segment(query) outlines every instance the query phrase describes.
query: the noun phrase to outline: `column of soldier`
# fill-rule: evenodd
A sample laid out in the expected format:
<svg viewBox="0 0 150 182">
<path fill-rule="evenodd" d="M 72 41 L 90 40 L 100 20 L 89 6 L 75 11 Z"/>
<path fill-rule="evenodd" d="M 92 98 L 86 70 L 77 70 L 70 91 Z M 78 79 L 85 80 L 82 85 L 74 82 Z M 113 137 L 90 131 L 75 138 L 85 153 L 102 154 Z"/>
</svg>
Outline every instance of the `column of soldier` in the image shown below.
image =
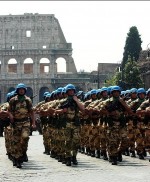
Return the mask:
<svg viewBox="0 0 150 182">
<path fill-rule="evenodd" d="M 30 98 L 25 95 L 27 90 L 27 88 L 23 83 L 19 83 L 16 87 L 17 88 L 13 91 L 7 94 L 7 97 L 6 102 L 0 105 L 0 123 L 1 127 L 4 127 L 5 144 L 6 150 L 8 157 L 12 162 L 14 166 L 18 168 L 22 168 L 22 166 L 23 162 L 27 162 L 28 160 L 27 152 L 28 146 L 29 137 L 30 133 L 30 129 L 31 127 L 35 128 L 35 119 L 33 110 L 32 106 L 32 102 Z"/>
<path fill-rule="evenodd" d="M 134 157 L 138 156 L 140 160 L 144 158 L 150 150 L 150 88 L 146 91 L 143 87 L 138 89 L 134 88 L 122 92 L 119 86 L 103 87 L 97 90 L 94 89 L 85 93 L 82 91 L 76 92 L 75 85 L 70 84 L 65 87 L 61 87 L 50 93 L 44 93 L 44 101 L 37 104 L 34 108 L 35 112 L 40 115 L 41 120 L 43 127 L 43 142 L 45 149 L 44 153 L 68 166 L 74 165 L 78 165 L 77 156 L 77 152 L 80 152 L 89 156 L 98 158 L 102 158 L 109 161 L 112 165 L 116 165 L 123 160 L 122 155 Z M 72 93 L 70 93 L 72 89 Z"/>
<path fill-rule="evenodd" d="M 109 161 L 113 165 L 117 165 L 117 163 L 122 161 L 122 155 L 134 157 L 138 156 L 142 160 L 150 150 L 150 88 L 146 92 L 144 88 L 134 89 L 123 91 L 122 92 L 119 86 L 103 87 L 97 90 L 94 89 L 85 93 L 82 91 L 76 92 L 75 86 L 71 84 L 59 88 L 50 93 L 44 92 L 44 100 L 33 107 L 32 106 L 30 99 L 25 96 L 26 88 L 23 84 L 18 84 L 16 88 L 15 95 L 8 96 L 7 104 L 2 104 L 1 106 L 0 119 L 6 121 L 8 118 L 8 122 L 5 122 L 5 137 L 6 149 L 9 159 L 13 160 L 13 165 L 19 168 L 24 161 L 28 161 L 27 153 L 27 149 L 29 137 L 29 130 L 21 133 L 21 139 L 16 141 L 16 128 L 23 127 L 23 124 L 26 123 L 27 117 L 31 119 L 33 127 L 35 124 L 35 119 L 33 115 L 33 111 L 40 116 L 42 125 L 43 141 L 45 149 L 44 153 L 68 166 L 74 165 L 78 165 L 77 156 L 78 151 L 91 157 L 102 158 Z M 30 108 L 27 103 L 23 108 L 19 105 L 15 111 L 13 101 L 19 96 L 18 92 L 21 88 L 25 91 L 24 94 L 25 98 L 30 101 Z M 22 141 L 23 145 L 21 147 L 15 143 Z M 29 129 L 29 119 L 27 122 Z"/>
</svg>

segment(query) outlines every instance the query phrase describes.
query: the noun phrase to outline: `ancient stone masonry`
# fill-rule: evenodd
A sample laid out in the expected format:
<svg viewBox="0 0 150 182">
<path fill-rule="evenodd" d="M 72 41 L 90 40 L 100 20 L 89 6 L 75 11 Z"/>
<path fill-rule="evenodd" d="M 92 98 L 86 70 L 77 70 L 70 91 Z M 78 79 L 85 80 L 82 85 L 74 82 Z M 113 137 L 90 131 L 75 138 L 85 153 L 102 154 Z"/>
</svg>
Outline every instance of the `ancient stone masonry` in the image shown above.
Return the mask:
<svg viewBox="0 0 150 182">
<path fill-rule="evenodd" d="M 77 74 L 76 66 L 72 57 L 72 44 L 67 42 L 64 35 L 58 20 L 53 14 L 38 14 L 26 13 L 23 15 L 8 15 L 0 16 L 0 77 L 1 81 L 0 86 L 1 95 L 0 102 L 5 102 L 6 94 L 14 89 L 17 84 L 21 82 L 25 83 L 28 87 L 28 95 L 32 97 L 35 93 L 39 97 L 35 97 L 35 101 L 39 101 L 42 97 L 43 92 L 48 90 L 52 90 L 51 79 L 54 79 L 57 75 L 57 66 L 56 59 L 62 57 L 66 62 L 66 73 Z M 45 62 L 40 61 L 45 58 L 49 61 Z M 30 58 L 31 62 L 26 62 L 27 58 Z M 47 68 L 48 72 L 45 72 L 45 68 Z"/>
</svg>

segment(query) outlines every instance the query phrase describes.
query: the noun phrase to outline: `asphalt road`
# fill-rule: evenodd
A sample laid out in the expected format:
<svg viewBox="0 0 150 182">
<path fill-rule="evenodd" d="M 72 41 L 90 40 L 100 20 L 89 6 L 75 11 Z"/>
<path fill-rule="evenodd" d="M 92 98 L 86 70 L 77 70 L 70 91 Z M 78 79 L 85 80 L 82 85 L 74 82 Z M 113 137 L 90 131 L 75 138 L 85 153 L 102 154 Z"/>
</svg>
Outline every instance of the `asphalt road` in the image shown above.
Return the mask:
<svg viewBox="0 0 150 182">
<path fill-rule="evenodd" d="M 78 166 L 73 166 L 69 167 L 64 164 L 60 163 L 55 159 L 52 158 L 48 155 L 43 154 L 44 149 L 43 144 L 42 135 L 39 135 L 38 132 L 33 132 L 33 136 L 30 136 L 28 152 L 29 161 L 23 164 L 22 168 L 20 169 L 13 167 L 12 162 L 8 159 L 6 154 L 4 137 L 0 137 L 0 182 L 8 181 L 11 182 L 15 182 L 19 181 L 24 182 L 150 182 L 150 164 L 149 160 L 150 158 L 150 154 L 144 159 L 146 160 L 141 160 L 137 158 L 134 158 L 123 156 L 123 162 L 121 162 L 116 166 L 111 165 L 108 161 L 104 161 L 103 159 L 98 159 L 87 156 L 83 154 L 78 153 L 78 162 L 79 162 Z"/>
</svg>

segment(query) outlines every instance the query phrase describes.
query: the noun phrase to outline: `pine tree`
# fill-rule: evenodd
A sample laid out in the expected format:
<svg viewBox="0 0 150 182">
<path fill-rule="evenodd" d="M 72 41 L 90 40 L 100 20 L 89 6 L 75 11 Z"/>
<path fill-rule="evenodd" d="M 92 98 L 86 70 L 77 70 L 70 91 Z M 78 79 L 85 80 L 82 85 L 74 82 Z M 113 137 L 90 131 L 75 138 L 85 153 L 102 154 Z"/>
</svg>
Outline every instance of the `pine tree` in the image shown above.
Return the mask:
<svg viewBox="0 0 150 182">
<path fill-rule="evenodd" d="M 138 30 L 136 26 L 132 26 L 129 31 L 129 33 L 127 33 L 126 43 L 125 44 L 123 56 L 122 67 L 123 70 L 128 59 L 128 55 L 132 56 L 131 57 L 131 59 L 132 61 L 134 57 L 135 61 L 137 61 L 139 57 L 140 51 L 142 50 L 141 45 L 142 42 Z"/>
</svg>

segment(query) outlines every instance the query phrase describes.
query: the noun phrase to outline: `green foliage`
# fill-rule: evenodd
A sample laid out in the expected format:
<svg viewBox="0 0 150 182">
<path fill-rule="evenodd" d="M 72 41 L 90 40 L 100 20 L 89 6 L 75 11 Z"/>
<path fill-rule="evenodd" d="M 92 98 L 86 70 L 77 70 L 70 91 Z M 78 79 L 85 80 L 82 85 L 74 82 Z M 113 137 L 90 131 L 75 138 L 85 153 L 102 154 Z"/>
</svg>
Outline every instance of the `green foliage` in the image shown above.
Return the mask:
<svg viewBox="0 0 150 182">
<path fill-rule="evenodd" d="M 115 73 L 110 79 L 106 81 L 105 86 L 115 85 L 119 85 L 123 90 L 129 89 L 134 87 L 136 88 L 143 87 L 144 84 L 143 83 L 141 77 L 140 72 L 137 65 L 137 61 L 139 57 L 139 55 L 142 49 L 141 46 L 142 41 L 141 40 L 137 27 L 133 26 L 132 26 L 127 34 L 126 42 L 125 44 L 123 56 L 123 60 L 121 64 L 121 69 L 120 73 L 118 69 L 116 69 Z"/>
<path fill-rule="evenodd" d="M 136 26 L 132 26 L 129 31 L 129 33 L 127 33 L 126 43 L 125 44 L 124 51 L 123 55 L 122 68 L 124 68 L 126 63 L 128 59 L 128 54 L 129 56 L 130 54 L 132 61 L 134 57 L 136 61 L 138 60 L 141 49 L 142 51 L 141 44 L 142 42 L 138 30 Z"/>
<path fill-rule="evenodd" d="M 129 89 L 134 88 L 132 87 L 138 88 L 143 86 L 143 84 L 140 73 L 139 69 L 137 65 L 137 62 L 136 61 L 131 59 L 131 55 L 130 57 L 129 55 L 127 63 L 125 64 L 125 68 L 123 73 L 124 77 L 123 83 L 124 81 L 124 87 L 125 89 Z"/>
</svg>

